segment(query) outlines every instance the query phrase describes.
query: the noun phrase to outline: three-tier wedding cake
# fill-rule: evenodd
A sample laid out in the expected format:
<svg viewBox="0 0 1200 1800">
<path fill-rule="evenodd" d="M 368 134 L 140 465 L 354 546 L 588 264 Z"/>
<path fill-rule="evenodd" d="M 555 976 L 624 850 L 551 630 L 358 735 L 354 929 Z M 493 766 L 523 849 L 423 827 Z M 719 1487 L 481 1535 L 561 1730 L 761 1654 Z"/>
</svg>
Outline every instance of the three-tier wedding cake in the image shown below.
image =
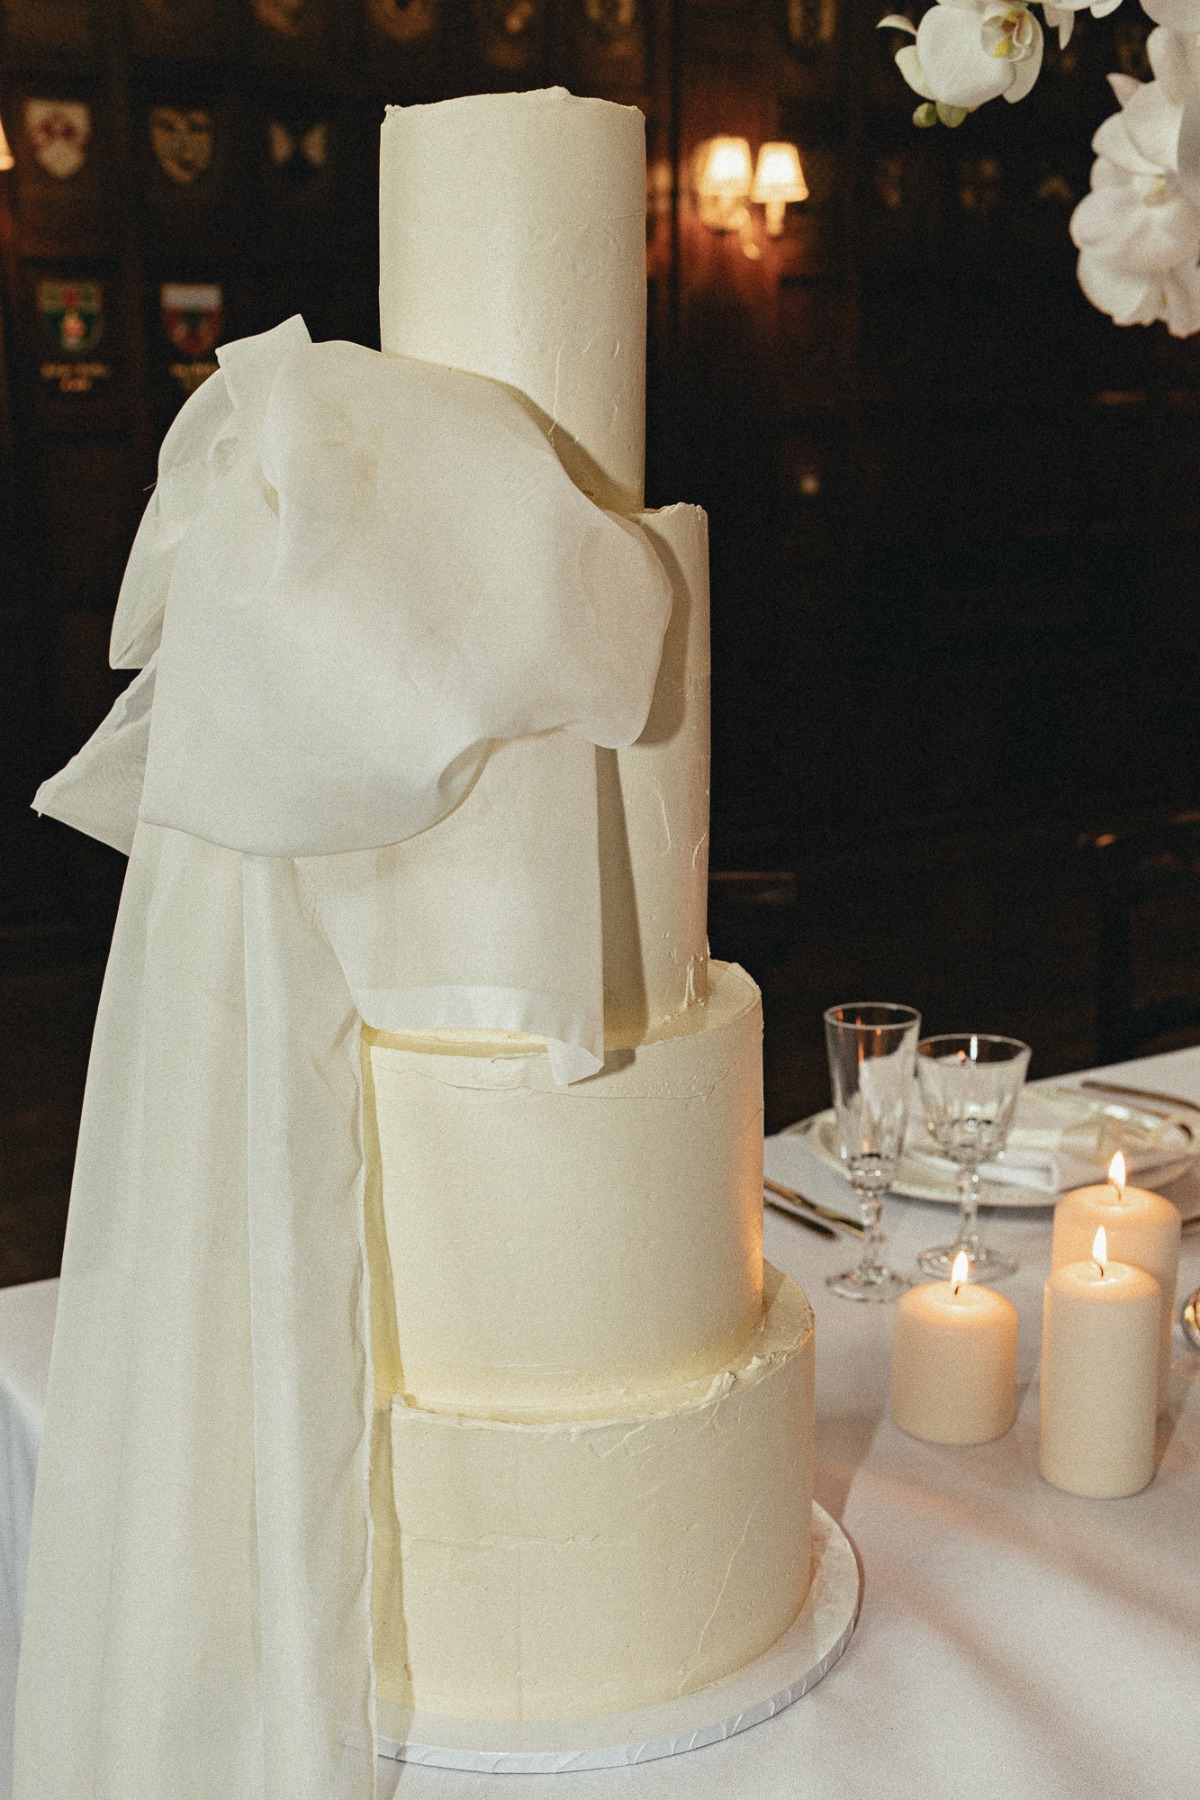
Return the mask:
<svg viewBox="0 0 1200 1800">
<path fill-rule="evenodd" d="M 812 1317 L 802 1293 L 762 1264 L 760 996 L 740 968 L 708 963 L 705 929 L 708 733 L 706 520 L 696 508 L 642 509 L 645 314 L 643 120 L 638 112 L 553 91 L 392 110 L 382 134 L 383 350 L 312 341 L 300 318 L 231 345 L 169 431 L 113 621 L 113 666 L 139 671 L 87 745 L 38 791 L 36 805 L 130 858 L 88 1067 L 31 1536 L 14 1757 L 18 1800 L 64 1800 L 98 1790 L 139 1800 L 185 1791 L 207 1800 L 363 1800 L 375 1791 L 376 1744 L 424 1753 L 514 1721 L 572 1721 L 670 1702 L 787 1646 L 812 1581 Z M 753 1698 L 750 1719 L 799 1691 L 792 1667 Z"/>
<path fill-rule="evenodd" d="M 408 894 L 437 893 L 450 866 L 486 900 L 494 871 L 472 845 L 494 844 L 508 810 L 545 804 L 531 759 L 594 756 L 600 839 L 606 1061 L 601 1072 L 564 1086 L 546 1041 L 513 1031 L 364 1032 L 363 1053 L 376 1409 L 372 1443 L 375 1658 L 383 1730 L 389 1705 L 475 1719 L 544 1719 L 621 1711 L 683 1695 L 744 1665 L 781 1637 L 806 1600 L 811 1562 L 813 1323 L 804 1295 L 761 1260 L 761 1015 L 758 989 L 739 967 L 709 962 L 705 932 L 708 810 L 708 613 L 706 517 L 694 506 L 644 512 L 644 121 L 638 111 L 552 90 L 389 109 L 381 143 L 381 308 L 384 351 L 485 376 L 512 388 L 549 435 L 575 484 L 654 545 L 674 600 L 650 721 L 632 748 L 606 751 L 561 732 L 496 745 L 471 793 L 446 819 L 404 846 Z M 550 862 L 562 819 L 540 820 Z M 411 909 L 396 929 L 422 930 Z"/>
</svg>

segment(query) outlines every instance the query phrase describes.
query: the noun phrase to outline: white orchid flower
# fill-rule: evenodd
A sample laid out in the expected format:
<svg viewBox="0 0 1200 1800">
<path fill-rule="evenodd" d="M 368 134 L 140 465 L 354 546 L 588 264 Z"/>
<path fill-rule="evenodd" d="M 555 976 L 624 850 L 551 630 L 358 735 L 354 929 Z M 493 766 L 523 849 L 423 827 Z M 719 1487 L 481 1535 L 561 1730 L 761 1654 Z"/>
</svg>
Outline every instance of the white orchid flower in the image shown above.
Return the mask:
<svg viewBox="0 0 1200 1800">
<path fill-rule="evenodd" d="M 1195 92 L 1200 82 L 1200 40 L 1195 32 L 1184 33 L 1158 26 L 1148 37 L 1146 49 L 1155 80 L 1170 100 L 1181 108 Z M 1111 84 L 1128 78 L 1109 76 Z"/>
<path fill-rule="evenodd" d="M 1046 24 L 1050 29 L 1057 30 L 1060 49 L 1065 49 L 1071 38 L 1074 23 L 1075 9 L 1065 3 L 1061 5 L 1051 4 L 1051 0 L 1045 0 L 1043 11 Z"/>
<path fill-rule="evenodd" d="M 1104 18 L 1117 9 L 1122 0 L 1044 0 L 1043 11 L 1047 26 L 1058 31 L 1059 46 L 1064 49 L 1071 38 L 1075 14 L 1086 10 L 1096 19 Z"/>
<path fill-rule="evenodd" d="M 895 60 L 910 88 L 923 98 L 924 104 L 917 108 L 913 116 L 915 124 L 922 127 L 935 125 L 939 120 L 952 128 L 965 121 L 969 108 L 949 106 L 937 98 L 924 73 L 915 45 L 905 45 L 896 53 Z M 915 38 L 917 29 L 905 15 L 888 15 L 878 22 L 878 29 L 888 28 L 902 30 Z"/>
<path fill-rule="evenodd" d="M 1200 37 L 1194 32 L 1182 33 L 1160 26 L 1149 35 L 1147 51 L 1157 84 L 1180 112 L 1178 126 L 1172 118 L 1174 156 L 1170 163 L 1187 198 L 1200 208 Z M 1120 78 L 1109 76 L 1124 106 L 1124 97 L 1115 85 Z"/>
<path fill-rule="evenodd" d="M 1042 28 L 1029 6 L 1016 0 L 939 0 L 924 14 L 915 32 L 915 43 L 901 48 L 895 59 L 908 85 L 925 99 L 943 107 L 969 111 L 1001 95 L 1012 102 L 1023 98 L 1035 84 L 1043 56 Z M 911 22 L 892 16 L 882 23 L 912 31 Z"/>
<path fill-rule="evenodd" d="M 936 97 L 930 87 L 921 68 L 915 45 L 906 45 L 896 52 L 895 61 L 910 88 L 925 100 L 935 101 Z M 916 38 L 917 27 L 905 15 L 891 14 L 878 21 L 877 29 L 896 29 Z"/>
<path fill-rule="evenodd" d="M 1183 34 L 1194 34 L 1200 31 L 1200 0 L 1142 0 L 1143 10 L 1159 26 L 1168 28 L 1173 32 Z"/>
<path fill-rule="evenodd" d="M 1088 299 L 1120 324 L 1149 323 L 1162 318 L 1174 336 L 1187 336 L 1200 327 L 1200 208 L 1186 195 L 1178 173 L 1178 143 L 1184 104 L 1171 96 L 1184 91 L 1175 47 L 1160 39 L 1153 60 L 1168 79 L 1141 84 L 1119 76 L 1111 80 L 1122 109 L 1103 123 L 1092 140 L 1097 156 L 1092 173 L 1091 191 L 1077 206 L 1071 220 L 1071 237 L 1079 250 L 1078 279 Z"/>
<path fill-rule="evenodd" d="M 1098 260 L 1088 252 L 1081 252 L 1077 266 L 1078 280 L 1087 300 L 1119 326 L 1165 322 L 1172 337 L 1183 338 L 1193 335 L 1200 329 L 1200 269 L 1184 266 L 1156 275 L 1134 275 Z"/>
</svg>

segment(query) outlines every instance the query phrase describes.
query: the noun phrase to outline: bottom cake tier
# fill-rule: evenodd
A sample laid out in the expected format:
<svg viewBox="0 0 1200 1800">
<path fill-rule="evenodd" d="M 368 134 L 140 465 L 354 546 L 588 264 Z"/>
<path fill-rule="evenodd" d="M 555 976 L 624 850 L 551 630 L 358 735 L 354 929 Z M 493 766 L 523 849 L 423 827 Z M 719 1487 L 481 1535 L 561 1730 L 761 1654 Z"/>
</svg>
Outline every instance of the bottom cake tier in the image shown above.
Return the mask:
<svg viewBox="0 0 1200 1800">
<path fill-rule="evenodd" d="M 777 1271 L 767 1268 L 762 1326 L 739 1356 L 713 1377 L 631 1401 L 627 1411 L 482 1417 L 418 1408 L 399 1397 L 376 1415 L 374 1455 L 376 1666 L 380 1697 L 437 1714 L 480 1719 L 543 1719 L 622 1711 L 678 1697 L 732 1672 L 767 1649 L 792 1623 L 808 1592 L 811 1568 L 813 1320 L 805 1295 Z"/>
</svg>

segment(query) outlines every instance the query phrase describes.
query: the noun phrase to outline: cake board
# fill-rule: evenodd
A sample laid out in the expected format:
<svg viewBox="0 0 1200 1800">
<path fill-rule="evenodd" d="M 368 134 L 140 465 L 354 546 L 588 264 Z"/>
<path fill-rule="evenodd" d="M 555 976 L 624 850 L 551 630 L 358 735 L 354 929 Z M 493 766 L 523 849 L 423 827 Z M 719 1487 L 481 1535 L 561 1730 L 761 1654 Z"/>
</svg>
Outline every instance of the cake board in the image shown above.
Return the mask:
<svg viewBox="0 0 1200 1800">
<path fill-rule="evenodd" d="M 379 1751 L 382 1756 L 429 1767 L 501 1774 L 548 1774 L 621 1767 L 675 1755 L 727 1739 L 776 1715 L 814 1687 L 839 1659 L 855 1629 L 861 1597 L 861 1573 L 853 1545 L 830 1515 L 813 1503 L 813 1576 L 808 1596 L 795 1621 L 777 1642 L 747 1666 L 682 1698 L 620 1714 L 549 1721 L 475 1721 L 449 1718 L 379 1702 Z"/>
</svg>

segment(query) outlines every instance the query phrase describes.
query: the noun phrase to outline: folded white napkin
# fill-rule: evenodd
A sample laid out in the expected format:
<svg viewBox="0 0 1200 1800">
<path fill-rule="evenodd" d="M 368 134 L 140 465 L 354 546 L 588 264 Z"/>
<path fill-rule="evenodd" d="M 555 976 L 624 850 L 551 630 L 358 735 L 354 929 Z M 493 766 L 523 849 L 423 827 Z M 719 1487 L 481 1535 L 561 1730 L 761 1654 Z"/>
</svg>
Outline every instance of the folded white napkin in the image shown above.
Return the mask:
<svg viewBox="0 0 1200 1800">
<path fill-rule="evenodd" d="M 1130 1177 L 1149 1173 L 1197 1147 L 1192 1136 L 1196 1116 L 1183 1110 L 1169 1115 L 1139 1109 L 1132 1103 L 1065 1088 L 1024 1090 L 1019 1101 L 1016 1116 L 1003 1156 L 980 1169 L 984 1181 L 1027 1187 L 1052 1194 L 1105 1180 L 1109 1162 L 1116 1151 L 1124 1153 Z M 954 1166 L 938 1152 L 918 1112 L 910 1121 L 906 1142 L 906 1159 L 948 1173 Z"/>
</svg>

